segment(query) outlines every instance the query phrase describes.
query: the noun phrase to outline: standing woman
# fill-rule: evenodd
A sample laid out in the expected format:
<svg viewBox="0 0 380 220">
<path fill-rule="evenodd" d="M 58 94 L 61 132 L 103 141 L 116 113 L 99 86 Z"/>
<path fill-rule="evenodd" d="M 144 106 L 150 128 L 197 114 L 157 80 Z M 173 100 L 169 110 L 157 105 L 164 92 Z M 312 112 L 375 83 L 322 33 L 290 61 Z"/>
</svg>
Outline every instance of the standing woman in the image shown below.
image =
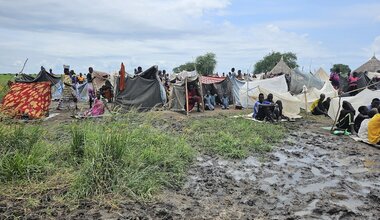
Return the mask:
<svg viewBox="0 0 380 220">
<path fill-rule="evenodd" d="M 63 81 L 64 85 L 62 98 L 60 100 L 58 105 L 57 110 L 61 110 L 66 107 L 70 110 L 74 108 L 77 109 L 77 104 L 76 106 L 77 99 L 75 95 L 75 92 L 73 88 L 72 80 L 69 69 L 71 67 L 67 65 L 64 65 L 64 70 Z"/>
</svg>

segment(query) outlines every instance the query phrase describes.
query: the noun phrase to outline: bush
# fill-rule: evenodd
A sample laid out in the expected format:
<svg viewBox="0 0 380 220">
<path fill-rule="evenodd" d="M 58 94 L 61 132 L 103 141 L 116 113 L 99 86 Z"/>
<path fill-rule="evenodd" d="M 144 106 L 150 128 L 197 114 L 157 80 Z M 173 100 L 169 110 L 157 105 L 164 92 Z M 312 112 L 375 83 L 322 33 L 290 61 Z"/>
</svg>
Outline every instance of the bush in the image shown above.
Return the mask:
<svg viewBox="0 0 380 220">
<path fill-rule="evenodd" d="M 34 127 L 28 128 L 28 129 L 22 126 L 14 126 L 16 127 L 0 125 L 0 182 L 13 181 L 28 179 L 28 180 L 41 178 L 47 170 L 49 166 L 49 150 L 46 144 L 40 142 L 41 136 L 42 134 L 40 129 Z"/>
<path fill-rule="evenodd" d="M 183 139 L 172 137 L 153 128 L 149 125 L 132 126 L 124 124 L 123 122 L 108 124 L 106 127 L 92 126 L 90 122 L 84 129 L 86 134 L 91 134 L 86 136 L 84 146 L 84 160 L 71 192 L 76 196 L 83 197 L 111 193 L 127 193 L 131 195 L 135 195 L 141 198 L 147 198 L 151 196 L 151 193 L 160 189 L 164 186 L 177 186 L 181 181 L 184 175 L 187 166 L 193 157 L 193 152 Z"/>
</svg>

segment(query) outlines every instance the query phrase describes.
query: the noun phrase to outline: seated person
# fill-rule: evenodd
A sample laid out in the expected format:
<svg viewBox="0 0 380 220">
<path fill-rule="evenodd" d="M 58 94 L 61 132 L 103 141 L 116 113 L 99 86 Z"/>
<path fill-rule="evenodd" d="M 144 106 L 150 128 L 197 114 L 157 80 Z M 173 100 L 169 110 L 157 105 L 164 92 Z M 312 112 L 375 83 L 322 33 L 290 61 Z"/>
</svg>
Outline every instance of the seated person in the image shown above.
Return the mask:
<svg viewBox="0 0 380 220">
<path fill-rule="evenodd" d="M 327 98 L 325 101 L 325 94 L 320 94 L 320 98 L 312 103 L 311 107 L 310 108 L 312 114 L 315 115 L 323 115 L 328 116 L 328 112 L 330 105 L 331 98 Z"/>
<path fill-rule="evenodd" d="M 99 93 L 98 92 L 96 99 L 94 100 L 94 104 L 92 108 L 86 112 L 85 111 L 84 116 L 99 116 L 104 114 L 105 110 L 105 106 L 103 102 Z"/>
<path fill-rule="evenodd" d="M 378 113 L 378 110 L 375 108 L 368 112 L 368 118 L 363 120 L 358 131 L 358 137 L 364 140 L 368 141 L 368 124 L 370 120 L 374 116 Z"/>
<path fill-rule="evenodd" d="M 359 113 L 356 117 L 354 123 L 354 128 L 357 133 L 359 129 L 363 120 L 366 119 L 368 119 L 368 108 L 365 106 L 360 106 L 358 110 L 359 112 Z"/>
<path fill-rule="evenodd" d="M 206 111 L 207 110 L 213 110 L 215 109 L 215 97 L 210 94 L 212 93 L 209 91 L 207 91 L 207 93 L 204 97 L 204 102 Z M 214 98 L 214 99 L 213 101 L 212 97 Z"/>
<path fill-rule="evenodd" d="M 189 106 L 188 110 L 191 111 L 194 107 L 196 103 L 197 105 L 197 111 L 200 112 L 200 108 L 201 98 L 198 94 L 197 89 L 193 86 L 195 85 L 190 84 L 188 90 L 188 100 Z M 185 108 L 186 110 L 186 107 Z"/>
<path fill-rule="evenodd" d="M 368 141 L 373 144 L 380 144 L 380 113 L 378 113 L 375 115 L 369 120 L 368 125 Z M 378 112 L 380 108 L 379 106 L 378 110 Z"/>
<path fill-rule="evenodd" d="M 371 104 L 367 106 L 368 110 L 369 111 L 374 108 L 378 108 L 380 105 L 380 99 L 378 98 L 374 98 L 371 103 Z"/>
<path fill-rule="evenodd" d="M 229 109 L 229 99 L 227 95 L 228 94 L 223 94 L 223 96 L 221 100 L 222 109 Z"/>
<path fill-rule="evenodd" d="M 265 99 L 263 104 L 269 105 L 273 105 L 269 107 L 270 114 L 273 115 L 275 120 L 285 119 L 289 119 L 287 117 L 283 115 L 282 110 L 283 112 L 283 106 L 281 100 L 277 100 L 274 104 L 273 98 L 273 94 L 269 93 L 266 100 Z"/>
<path fill-rule="evenodd" d="M 100 92 L 102 96 L 106 98 L 108 102 L 111 102 L 113 97 L 113 89 L 112 85 L 109 80 L 107 80 L 104 85 L 100 88 Z"/>
<path fill-rule="evenodd" d="M 260 93 L 258 99 L 254 105 L 252 118 L 262 121 L 266 119 L 267 121 L 274 122 L 273 115 L 271 109 L 275 105 L 269 102 L 265 102 L 264 98 L 264 94 Z"/>
<path fill-rule="evenodd" d="M 343 101 L 342 108 L 343 108 L 340 112 L 337 124 L 337 128 L 341 129 L 342 130 L 347 130 L 353 134 L 355 134 L 356 133 L 354 129 L 354 120 L 355 110 L 351 104 L 347 101 Z"/>
</svg>

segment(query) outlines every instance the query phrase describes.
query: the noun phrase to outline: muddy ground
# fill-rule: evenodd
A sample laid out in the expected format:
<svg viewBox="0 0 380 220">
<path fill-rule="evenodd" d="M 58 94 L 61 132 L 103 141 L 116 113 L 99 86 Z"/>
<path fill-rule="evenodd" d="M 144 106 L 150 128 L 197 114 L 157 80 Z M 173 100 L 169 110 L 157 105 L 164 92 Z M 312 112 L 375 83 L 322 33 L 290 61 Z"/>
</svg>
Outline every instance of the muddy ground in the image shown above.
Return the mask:
<svg viewBox="0 0 380 220">
<path fill-rule="evenodd" d="M 190 167 L 185 184 L 182 188 L 165 190 L 151 202 L 147 203 L 128 201 L 123 202 L 120 208 L 108 207 L 99 207 L 92 202 L 83 201 L 76 210 L 69 210 L 65 207 L 54 207 L 57 218 L 86 219 L 379 219 L 380 213 L 380 150 L 365 144 L 356 142 L 345 136 L 334 136 L 322 128 L 330 125 L 331 120 L 321 119 L 319 123 L 314 119 L 304 119 L 291 123 L 284 123 L 289 130 L 288 137 L 271 152 L 266 154 L 253 154 L 244 160 L 226 160 L 214 155 L 198 155 L 194 165 Z M 4 218 L 17 209 L 17 203 L 13 204 L 13 209 L 0 201 L 0 218 Z M 27 218 L 40 218 L 45 215 L 36 210 L 35 215 L 28 215 Z"/>
<path fill-rule="evenodd" d="M 119 217 L 123 219 L 379 219 L 380 213 L 380 150 L 365 144 L 355 142 L 349 138 L 333 136 L 320 128 L 328 124 L 308 121 L 301 121 L 287 125 L 290 131 L 288 138 L 272 152 L 265 155 L 253 155 L 243 160 L 226 160 L 210 155 L 198 155 L 196 164 L 191 167 L 185 186 L 177 191 L 171 190 L 165 191 L 156 202 L 143 205 L 132 204 L 126 203 Z"/>
</svg>

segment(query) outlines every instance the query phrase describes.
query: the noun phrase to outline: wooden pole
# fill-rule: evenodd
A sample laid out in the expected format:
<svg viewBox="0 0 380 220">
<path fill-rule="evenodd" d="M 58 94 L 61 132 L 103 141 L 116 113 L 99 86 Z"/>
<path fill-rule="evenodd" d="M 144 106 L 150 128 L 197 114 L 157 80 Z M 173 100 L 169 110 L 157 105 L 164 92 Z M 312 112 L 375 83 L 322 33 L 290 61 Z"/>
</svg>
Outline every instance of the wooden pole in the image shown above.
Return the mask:
<svg viewBox="0 0 380 220">
<path fill-rule="evenodd" d="M 199 76 L 198 85 L 199 83 L 201 93 L 202 111 L 203 113 L 205 110 L 204 100 L 203 95 L 203 89 L 201 81 L 201 77 L 203 76 Z"/>
<path fill-rule="evenodd" d="M 185 96 L 186 100 L 186 114 L 188 117 L 189 113 L 189 109 L 188 94 L 188 82 L 187 82 L 188 80 L 186 76 L 185 83 L 185 94 L 186 98 Z"/>
<path fill-rule="evenodd" d="M 305 106 L 306 118 L 308 114 L 308 107 L 307 96 L 307 92 L 305 89 L 304 94 L 305 102 Z"/>
<path fill-rule="evenodd" d="M 330 132 L 332 133 L 335 126 L 337 122 L 339 114 L 340 114 L 341 102 L 341 96 L 339 96 L 339 104 L 337 114 L 336 114 L 333 126 L 331 128 Z"/>
</svg>

